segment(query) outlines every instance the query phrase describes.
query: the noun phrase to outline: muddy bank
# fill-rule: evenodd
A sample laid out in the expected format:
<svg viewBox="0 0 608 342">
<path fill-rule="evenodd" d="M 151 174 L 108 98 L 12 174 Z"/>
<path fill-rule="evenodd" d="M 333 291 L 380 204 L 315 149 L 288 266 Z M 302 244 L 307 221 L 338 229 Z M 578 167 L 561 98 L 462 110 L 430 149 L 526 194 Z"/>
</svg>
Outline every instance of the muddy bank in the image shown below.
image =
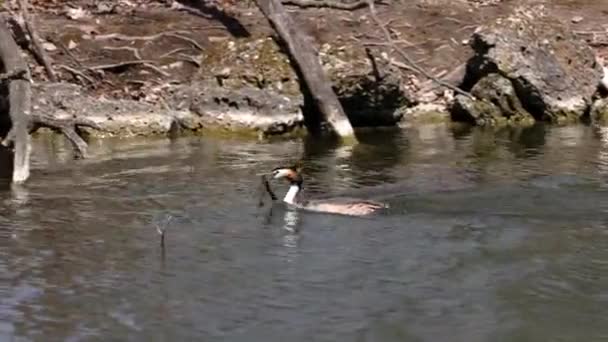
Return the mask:
<svg viewBox="0 0 608 342">
<path fill-rule="evenodd" d="M 199 5 L 195 2 L 169 4 L 155 1 L 122 2 L 109 10 L 83 1 L 73 1 L 69 6 L 34 3 L 33 11 L 43 40 L 60 79 L 60 83 L 49 83 L 42 69 L 29 56 L 34 78 L 34 110 L 58 117 L 84 116 L 101 126 L 103 130 L 88 130 L 90 134 L 123 136 L 161 134 L 183 130 L 220 129 L 262 136 L 297 133 L 305 127 L 304 113 L 309 109 L 296 72 L 272 36 L 272 31 L 259 11 L 243 2 L 230 7 L 229 11 Z M 349 11 L 290 7 L 292 15 L 309 35 L 342 103 L 354 126 L 391 126 L 449 119 L 454 96 L 443 88 L 429 89 L 427 80 L 407 66 L 382 40 L 380 30 L 370 18 L 366 8 Z M 473 35 L 481 26 L 491 25 L 498 19 L 513 16 L 520 8 L 520 1 L 417 1 L 378 6 L 379 17 L 388 24 L 395 38 L 415 63 L 437 77 L 449 77 L 456 67 L 469 61 L 477 53 L 470 46 Z M 544 14 L 562 22 L 572 22 L 572 30 L 582 32 L 575 37 L 592 42 L 602 37 L 587 32 L 601 32 L 605 24 L 602 6 L 590 2 L 582 6 L 572 1 L 546 1 Z M 544 119 L 542 115 L 525 115 L 527 105 L 521 104 L 523 119 L 510 122 L 524 122 Z M 592 52 L 601 56 L 606 51 L 600 40 Z M 502 120 L 467 120 L 477 124 Z M 589 107 L 591 99 L 585 94 L 585 105 Z M 462 82 L 457 77 L 450 81 L 457 85 Z M 593 113 L 604 113 L 597 108 Z M 504 111 L 495 115 L 504 117 Z"/>
</svg>

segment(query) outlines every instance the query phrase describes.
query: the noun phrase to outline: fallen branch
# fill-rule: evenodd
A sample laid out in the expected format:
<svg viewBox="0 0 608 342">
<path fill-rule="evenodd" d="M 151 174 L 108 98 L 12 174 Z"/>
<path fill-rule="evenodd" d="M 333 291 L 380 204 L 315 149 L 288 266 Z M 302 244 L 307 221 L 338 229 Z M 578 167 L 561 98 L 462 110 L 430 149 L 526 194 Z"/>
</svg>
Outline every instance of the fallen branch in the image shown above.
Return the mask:
<svg viewBox="0 0 608 342">
<path fill-rule="evenodd" d="M 197 42 L 193 39 L 182 35 L 191 33 L 190 32 L 177 30 L 179 31 L 162 32 L 157 34 L 146 36 L 130 36 L 117 33 L 108 34 L 104 35 L 99 35 L 94 38 L 96 40 L 101 40 L 112 39 L 129 41 L 138 40 L 154 40 L 163 37 L 167 36 L 177 38 L 186 41 L 190 43 L 202 52 L 204 50 L 202 46 Z"/>
<path fill-rule="evenodd" d="M 403 49 L 400 48 L 392 37 L 392 36 L 388 29 L 382 23 L 378 17 L 375 9 L 374 0 L 366 0 L 368 4 L 370 11 L 370 15 L 375 23 L 379 26 L 383 33 L 387 42 L 390 44 L 391 48 L 397 52 L 403 60 L 407 63 L 407 67 L 421 74 L 427 78 L 440 85 L 454 91 L 454 92 L 468 97 L 473 98 L 471 94 L 453 85 L 441 80 L 436 77 L 432 75 L 421 67 L 408 56 Z"/>
<path fill-rule="evenodd" d="M 336 0 L 282 0 L 281 2 L 286 5 L 297 6 L 303 8 L 328 8 L 344 10 L 354 10 L 365 7 L 368 4 L 363 0 L 351 3 L 346 3 Z"/>
<path fill-rule="evenodd" d="M 41 44 L 40 39 L 38 35 L 32 18 L 30 18 L 28 8 L 28 4 L 27 0 L 19 0 L 19 4 L 24 21 L 26 30 L 30 38 L 31 43 L 32 51 L 36 59 L 45 69 L 48 77 L 51 82 L 56 82 L 57 78 L 55 73 L 53 69 L 49 58 Z"/>
<path fill-rule="evenodd" d="M 314 49 L 310 44 L 305 32 L 299 28 L 286 11 L 280 0 L 256 0 L 257 5 L 285 45 L 288 54 L 292 60 L 299 76 L 308 93 L 312 105 L 316 107 L 318 116 L 313 114 L 307 118 L 309 123 L 320 126 L 325 120 L 339 137 L 352 137 L 356 141 L 353 128 L 338 98 L 331 85 L 331 81 L 325 72 Z"/>
</svg>

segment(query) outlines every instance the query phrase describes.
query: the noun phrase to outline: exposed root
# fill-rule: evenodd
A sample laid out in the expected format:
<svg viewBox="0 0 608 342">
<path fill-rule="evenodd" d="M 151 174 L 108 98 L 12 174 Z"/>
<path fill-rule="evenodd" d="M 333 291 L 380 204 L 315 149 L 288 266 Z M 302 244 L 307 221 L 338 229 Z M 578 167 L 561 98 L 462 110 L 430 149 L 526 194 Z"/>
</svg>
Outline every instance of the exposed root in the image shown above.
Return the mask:
<svg viewBox="0 0 608 342">
<path fill-rule="evenodd" d="M 60 132 L 65 135 L 67 139 L 71 142 L 74 148 L 75 158 L 86 158 L 88 145 L 78 133 L 78 127 L 87 127 L 102 130 L 100 126 L 90 120 L 82 118 L 71 118 L 61 119 L 43 115 L 36 115 L 31 118 L 30 134 L 41 127 L 47 127 Z"/>
<path fill-rule="evenodd" d="M 351 3 L 346 3 L 336 0 L 282 0 L 281 2 L 286 5 L 291 5 L 300 7 L 305 8 L 328 8 L 344 10 L 354 10 L 368 6 L 367 5 L 367 1 L 363 0 Z"/>
<path fill-rule="evenodd" d="M 151 69 L 155 71 L 163 76 L 167 77 L 171 76 L 170 74 L 164 71 L 158 67 L 150 63 L 144 63 L 143 66 L 144 66 Z"/>
<path fill-rule="evenodd" d="M 170 31 L 168 32 L 162 32 L 157 34 L 146 36 L 130 36 L 117 33 L 108 34 L 104 35 L 99 35 L 94 38 L 96 40 L 101 40 L 112 39 L 128 41 L 139 40 L 153 40 L 161 38 L 167 36 L 177 38 L 188 42 L 201 51 L 205 49 L 197 42 L 193 39 L 183 35 L 191 33 L 187 31 Z"/>
<path fill-rule="evenodd" d="M 138 49 L 133 47 L 125 46 L 118 47 L 104 46 L 103 49 L 110 50 L 126 50 L 131 51 L 136 59 L 141 60 L 142 58 L 140 54 Z"/>
<path fill-rule="evenodd" d="M 81 118 L 66 118 L 64 119 L 56 118 L 44 115 L 33 115 L 31 117 L 28 130 L 30 134 L 42 127 L 46 127 L 61 132 L 71 142 L 74 148 L 75 158 L 86 158 L 88 145 L 78 133 L 79 127 L 87 127 L 99 130 L 103 130 L 100 126 L 90 120 Z M 1 144 L 6 147 L 8 147 L 14 144 L 16 136 L 15 129 L 11 128 L 4 139 Z"/>
<path fill-rule="evenodd" d="M 91 85 L 95 85 L 95 81 L 84 73 L 83 72 L 71 67 L 64 65 L 57 65 L 57 68 L 65 70 L 69 72 L 76 77 L 79 77 L 84 80 L 88 81 Z"/>
<path fill-rule="evenodd" d="M 103 70 L 120 68 L 122 67 L 135 65 L 142 64 L 146 64 L 155 63 L 155 61 L 151 60 L 132 60 L 128 61 L 110 64 L 106 64 L 88 67 L 89 70 Z"/>
</svg>

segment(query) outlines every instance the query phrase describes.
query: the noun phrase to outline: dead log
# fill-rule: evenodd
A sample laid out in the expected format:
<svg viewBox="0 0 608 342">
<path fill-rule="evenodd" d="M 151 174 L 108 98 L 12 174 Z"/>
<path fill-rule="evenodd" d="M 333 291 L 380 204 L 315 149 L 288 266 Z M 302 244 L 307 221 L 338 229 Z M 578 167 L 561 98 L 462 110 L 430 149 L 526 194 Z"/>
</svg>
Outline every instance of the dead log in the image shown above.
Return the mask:
<svg viewBox="0 0 608 342">
<path fill-rule="evenodd" d="M 349 136 L 354 137 L 354 131 L 336 95 L 331 86 L 331 82 L 325 73 L 318 59 L 317 55 L 309 44 L 303 31 L 297 27 L 286 11 L 280 0 L 257 0 L 256 3 L 264 15 L 278 34 L 287 47 L 290 57 L 294 61 L 313 100 L 315 106 L 337 135 L 341 137 Z"/>
<path fill-rule="evenodd" d="M 4 73 L 24 76 L 17 78 L 7 79 L 9 94 L 9 114 L 11 123 L 11 127 L 7 136 L 8 140 L 12 140 L 14 147 L 14 160 L 12 180 L 15 183 L 21 183 L 27 180 L 30 172 L 29 165 L 31 149 L 30 137 L 28 133 L 31 105 L 31 97 L 30 76 L 28 67 L 21 54 L 21 50 L 16 43 L 8 27 L 4 17 L 0 17 L 0 59 L 4 67 Z"/>
</svg>

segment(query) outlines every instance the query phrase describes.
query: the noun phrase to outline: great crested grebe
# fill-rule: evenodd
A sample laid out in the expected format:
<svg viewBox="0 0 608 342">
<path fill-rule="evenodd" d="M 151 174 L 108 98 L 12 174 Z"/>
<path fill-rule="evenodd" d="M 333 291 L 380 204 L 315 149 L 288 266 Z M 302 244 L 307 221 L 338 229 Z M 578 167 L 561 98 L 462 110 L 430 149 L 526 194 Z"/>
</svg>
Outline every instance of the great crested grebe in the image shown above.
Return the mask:
<svg viewBox="0 0 608 342">
<path fill-rule="evenodd" d="M 283 200 L 286 203 L 302 209 L 313 211 L 356 216 L 363 216 L 372 214 L 389 207 L 388 205 L 380 202 L 355 198 L 341 197 L 313 200 L 303 200 L 298 197 L 302 188 L 303 180 L 297 165 L 293 167 L 278 167 L 272 170 L 272 175 L 274 179 L 279 179 L 284 178 L 291 184 Z"/>
</svg>

